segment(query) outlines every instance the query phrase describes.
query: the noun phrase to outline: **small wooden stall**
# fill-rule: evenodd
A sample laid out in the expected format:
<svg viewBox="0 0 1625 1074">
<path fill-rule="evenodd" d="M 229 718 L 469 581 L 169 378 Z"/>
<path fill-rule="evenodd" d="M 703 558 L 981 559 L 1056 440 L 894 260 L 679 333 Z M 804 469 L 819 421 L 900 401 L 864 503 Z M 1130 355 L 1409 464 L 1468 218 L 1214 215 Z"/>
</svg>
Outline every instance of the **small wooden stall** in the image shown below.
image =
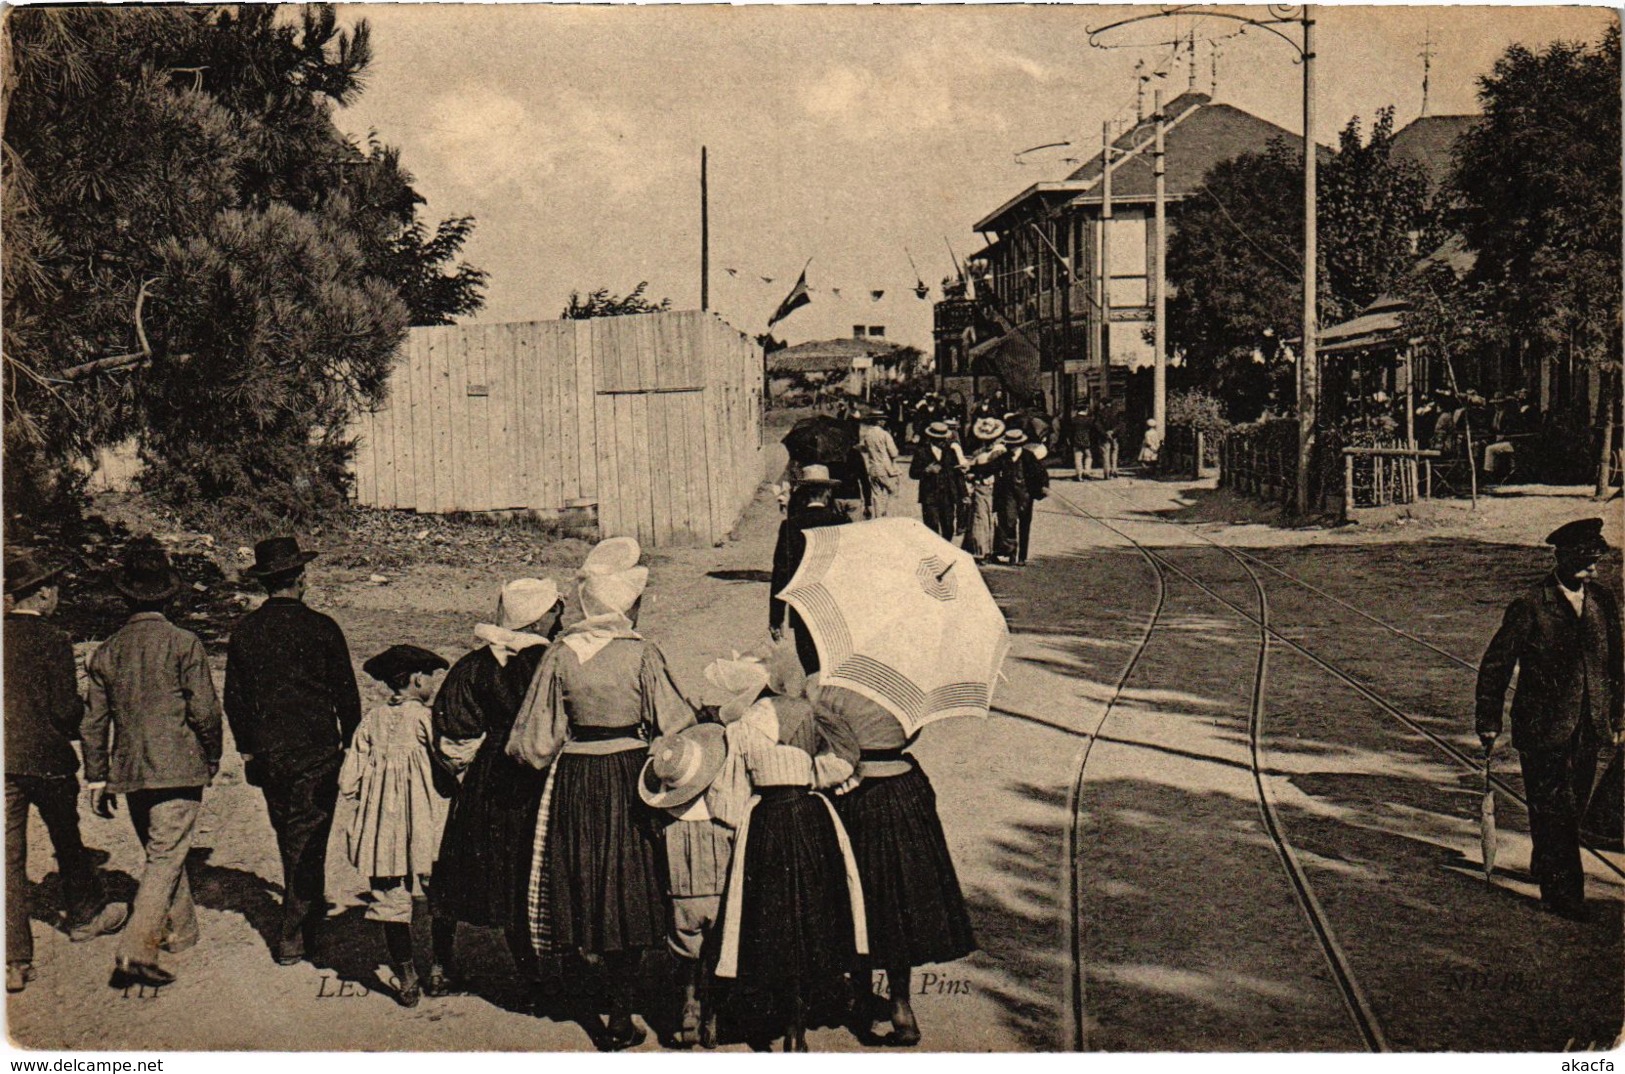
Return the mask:
<svg viewBox="0 0 1625 1074">
<path fill-rule="evenodd" d="M 1336 441 L 1342 475 L 1341 515 L 1345 520 L 1356 518 L 1369 509 L 1388 510 L 1432 497 L 1432 465 L 1439 452 L 1419 450 L 1416 435 L 1416 380 L 1412 361 L 1413 349 L 1404 332 L 1403 316 L 1409 305 L 1403 300 L 1384 295 L 1354 318 L 1323 331 L 1317 348 L 1321 359 L 1321 404 L 1317 417 L 1323 442 Z"/>
<path fill-rule="evenodd" d="M 584 320 L 411 328 L 380 407 L 355 421 L 354 497 L 362 505 L 427 513 L 529 512 L 546 517 L 576 513 L 595 519 L 601 536 L 630 535 L 650 545 L 717 543 L 725 538 L 763 480 L 762 427 L 763 356 L 759 345 L 708 311 L 671 311 Z"/>
</svg>

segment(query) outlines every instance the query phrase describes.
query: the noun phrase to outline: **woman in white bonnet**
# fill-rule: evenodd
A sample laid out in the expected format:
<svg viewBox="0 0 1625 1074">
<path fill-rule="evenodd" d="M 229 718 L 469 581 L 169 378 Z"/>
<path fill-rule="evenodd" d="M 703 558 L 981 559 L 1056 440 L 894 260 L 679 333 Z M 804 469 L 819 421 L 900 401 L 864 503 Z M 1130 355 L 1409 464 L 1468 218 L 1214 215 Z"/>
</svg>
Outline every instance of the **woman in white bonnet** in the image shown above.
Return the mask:
<svg viewBox="0 0 1625 1074">
<path fill-rule="evenodd" d="M 518 973 L 527 980 L 535 979 L 535 962 L 526 925 L 525 898 L 537 810 L 544 784 L 543 774 L 506 756 L 505 748 L 509 731 L 545 649 L 559 629 L 563 603 L 554 581 L 524 577 L 505 584 L 498 598 L 495 623 L 480 623 L 473 633 L 484 644 L 462 657 L 449 671 L 432 706 L 436 752 L 445 769 L 462 779 L 453 796 L 430 889 L 434 959 L 424 990 L 432 997 L 457 991 L 453 953 L 456 923 L 503 929 Z"/>
<path fill-rule="evenodd" d="M 719 977 L 739 981 L 735 1008 L 748 1015 L 747 1037 L 759 1048 L 782 1033 L 785 1052 L 807 1051 L 806 1034 L 815 997 L 837 991 L 839 982 L 868 947 L 857 865 L 835 809 L 822 792 L 851 778 L 860 752 L 855 735 L 842 718 L 816 709 L 800 694 L 803 684 L 793 645 L 786 640 L 764 663 L 753 660 L 718 660 L 707 669 L 707 679 L 735 695 L 720 711 L 728 746 L 726 759 L 705 796 L 711 816 L 737 831 L 721 918 L 722 935 L 716 972 Z"/>
<path fill-rule="evenodd" d="M 609 984 L 607 1030 L 598 1020 L 602 1007 L 581 989 L 572 990 L 583 1023 L 594 1028 L 595 1045 L 608 1052 L 633 1047 L 647 1036 L 632 1020 L 631 1004 L 642 953 L 666 942 L 667 928 L 656 819 L 640 799 L 638 787 L 650 740 L 693 725 L 696 711 L 673 682 L 660 649 L 634 629 L 649 570 L 636 564 L 641 552 L 636 540 L 622 536 L 599 543 L 582 567 L 579 598 L 583 619 L 563 631 L 542 659 L 506 745 L 509 755 L 538 770 L 551 767 L 537 818 L 527 909 L 532 943 L 538 956 L 577 958 L 577 969 L 601 962 Z"/>
</svg>

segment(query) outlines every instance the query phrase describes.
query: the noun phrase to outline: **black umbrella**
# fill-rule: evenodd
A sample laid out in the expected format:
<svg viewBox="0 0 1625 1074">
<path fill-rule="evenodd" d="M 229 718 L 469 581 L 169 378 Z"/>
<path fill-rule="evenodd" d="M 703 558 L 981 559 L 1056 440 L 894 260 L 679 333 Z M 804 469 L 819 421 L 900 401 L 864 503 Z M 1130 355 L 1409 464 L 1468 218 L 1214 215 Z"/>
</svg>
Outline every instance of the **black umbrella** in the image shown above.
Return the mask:
<svg viewBox="0 0 1625 1074">
<path fill-rule="evenodd" d="M 799 466 L 818 464 L 833 467 L 844 467 L 857 443 L 857 431 L 855 423 L 824 415 L 818 415 L 799 420 L 782 440 L 792 461 Z"/>
</svg>

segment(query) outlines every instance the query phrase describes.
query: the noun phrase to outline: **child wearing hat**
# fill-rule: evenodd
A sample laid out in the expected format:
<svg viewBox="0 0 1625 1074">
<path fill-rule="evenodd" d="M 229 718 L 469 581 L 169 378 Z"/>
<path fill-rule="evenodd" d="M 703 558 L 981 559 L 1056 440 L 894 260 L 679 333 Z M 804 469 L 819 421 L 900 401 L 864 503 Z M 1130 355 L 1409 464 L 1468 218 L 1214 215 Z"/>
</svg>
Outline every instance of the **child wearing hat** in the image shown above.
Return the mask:
<svg viewBox="0 0 1625 1074">
<path fill-rule="evenodd" d="M 732 852 L 733 832 L 711 814 L 704 796 L 724 764 L 726 753 L 724 728 L 718 723 L 700 723 L 653 742 L 639 782 L 639 792 L 643 802 L 667 818 L 662 835 L 666 859 L 671 915 L 668 945 L 678 960 L 683 992 L 680 1024 L 673 1037 L 674 1046 L 687 1048 L 699 1043 L 708 1048 L 716 1046 L 715 1008 L 709 997 L 707 964 L 716 961 L 712 938 L 718 918 Z"/>
<path fill-rule="evenodd" d="M 412 645 L 396 645 L 365 662 L 363 671 L 392 690 L 388 702 L 366 712 L 346 755 L 339 777 L 341 795 L 357 804 L 347 832 L 348 859 L 359 872 L 369 877 L 373 895 L 365 916 L 380 923 L 396 978 L 396 1001 L 407 1008 L 417 1005 L 421 991 L 414 962 L 411 926 L 415 903 L 425 897 L 445 818 L 446 801 L 434 786 L 432 713 L 429 707 L 438 684 L 436 677 L 449 663 L 435 653 Z"/>
</svg>

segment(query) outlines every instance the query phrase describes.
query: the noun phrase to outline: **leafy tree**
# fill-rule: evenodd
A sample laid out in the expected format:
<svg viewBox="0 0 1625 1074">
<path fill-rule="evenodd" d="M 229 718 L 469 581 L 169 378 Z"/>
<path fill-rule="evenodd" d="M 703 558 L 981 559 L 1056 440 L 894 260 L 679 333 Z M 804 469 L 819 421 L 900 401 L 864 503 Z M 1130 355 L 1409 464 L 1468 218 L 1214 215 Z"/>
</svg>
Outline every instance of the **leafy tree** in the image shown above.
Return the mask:
<svg viewBox="0 0 1625 1074">
<path fill-rule="evenodd" d="M 1183 354 L 1187 382 L 1224 400 L 1230 420 L 1251 420 L 1263 410 L 1272 383 L 1291 378 L 1278 342 L 1296 336 L 1301 316 L 1301 248 L 1302 190 L 1300 155 L 1279 141 L 1261 153 L 1245 154 L 1214 166 L 1194 195 L 1180 206 L 1177 226 L 1170 235 L 1167 258 L 1170 293 L 1168 304 L 1170 350 Z"/>
<path fill-rule="evenodd" d="M 572 291 L 567 305 L 561 313 L 561 319 L 585 319 L 639 314 L 664 311 L 671 309 L 671 300 L 665 297 L 656 304 L 645 297 L 647 281 L 638 283 L 634 289 L 624 296 L 612 295 L 607 288 L 599 288 L 582 297 L 578 292 Z"/>
<path fill-rule="evenodd" d="M 1590 411 L 1579 417 L 1598 431 L 1600 494 L 1619 396 L 1622 292 L 1620 32 L 1616 24 L 1595 44 L 1558 42 L 1538 54 L 1520 45 L 1511 47 L 1479 83 L 1484 119 L 1458 141 L 1452 185 L 1457 198 L 1450 221 L 1477 256 L 1465 286 L 1483 294 L 1482 313 L 1491 323 L 1489 331 L 1524 353 L 1526 362 L 1565 362 L 1593 373 L 1596 390 L 1587 394 Z"/>
<path fill-rule="evenodd" d="M 1392 289 L 1415 263 L 1419 253 L 1426 253 L 1413 238 L 1431 230 L 1428 179 L 1416 163 L 1393 160 L 1393 108 L 1379 109 L 1368 139 L 1362 142 L 1360 117 L 1352 118 L 1340 135 L 1338 154 L 1320 174 L 1317 192 L 1318 241 L 1321 245 L 1324 301 L 1318 309 L 1323 325 L 1346 320 Z"/>
<path fill-rule="evenodd" d="M 1301 336 L 1303 203 L 1301 149 L 1277 140 L 1261 153 L 1244 154 L 1213 167 L 1193 196 L 1182 204 L 1168 250 L 1170 344 L 1184 355 L 1187 382 L 1223 399 L 1230 420 L 1255 419 L 1271 397 L 1289 398 L 1293 370 L 1280 342 Z M 1317 184 L 1318 312 L 1322 325 L 1344 320 L 1399 283 L 1418 252 L 1412 236 L 1430 229 L 1427 179 L 1415 164 L 1392 159 L 1392 109 L 1383 109 L 1365 138 L 1357 116 L 1341 132 L 1339 153 L 1321 157 Z"/>
<path fill-rule="evenodd" d="M 416 215 L 421 202 L 395 152 L 373 141 L 363 150 L 338 132 L 331 114 L 359 94 L 372 49 L 366 23 L 341 31 L 330 7 L 310 5 L 289 20 L 269 6 L 29 9 L 7 18 L 11 60 L 5 71 L 3 222 L 6 490 L 14 508 L 38 502 L 51 474 L 98 445 L 138 435 L 152 487 L 182 505 L 242 506 L 281 515 L 316 509 L 341 493 L 347 415 L 376 397 L 407 323 L 439 323 L 478 308 L 484 274 L 465 265 L 447 270 L 473 223 L 457 218 L 430 230 Z"/>
</svg>

